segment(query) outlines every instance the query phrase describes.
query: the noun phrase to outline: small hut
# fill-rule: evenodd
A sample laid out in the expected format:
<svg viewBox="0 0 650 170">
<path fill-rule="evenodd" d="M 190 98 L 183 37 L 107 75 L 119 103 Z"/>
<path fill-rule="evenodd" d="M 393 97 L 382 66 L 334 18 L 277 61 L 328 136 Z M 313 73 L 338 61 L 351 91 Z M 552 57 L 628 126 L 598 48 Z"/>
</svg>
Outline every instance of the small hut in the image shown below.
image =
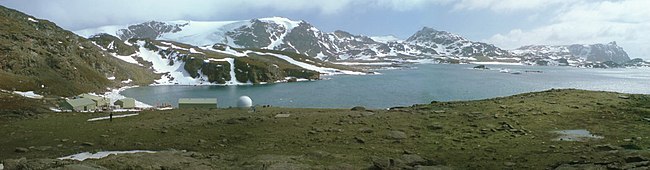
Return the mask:
<svg viewBox="0 0 650 170">
<path fill-rule="evenodd" d="M 217 99 L 215 98 L 180 98 L 178 101 L 178 107 L 179 109 L 198 108 L 207 108 L 205 109 L 213 108 L 217 108 Z"/>
<path fill-rule="evenodd" d="M 79 98 L 77 99 L 65 100 L 64 102 L 60 103 L 60 107 L 68 110 L 77 111 L 75 112 L 83 111 L 87 111 L 96 110 L 97 108 L 96 104 L 93 100 L 86 98 Z"/>
<path fill-rule="evenodd" d="M 135 108 L 135 99 L 131 98 L 123 98 L 125 99 L 120 99 L 115 102 L 114 101 L 114 105 L 119 106 L 124 109 L 131 109 Z"/>
</svg>

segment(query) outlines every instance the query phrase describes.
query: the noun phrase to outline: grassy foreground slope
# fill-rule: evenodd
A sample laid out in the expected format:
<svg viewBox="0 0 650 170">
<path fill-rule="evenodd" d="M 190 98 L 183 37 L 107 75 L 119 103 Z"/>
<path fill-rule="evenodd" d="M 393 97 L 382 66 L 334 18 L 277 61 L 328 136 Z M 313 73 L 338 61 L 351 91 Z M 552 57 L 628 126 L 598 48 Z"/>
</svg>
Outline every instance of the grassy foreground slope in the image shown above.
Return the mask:
<svg viewBox="0 0 650 170">
<path fill-rule="evenodd" d="M 53 105 L 51 100 L 40 100 L 28 98 L 18 95 L 13 93 L 0 91 L 0 119 L 22 119 L 26 117 L 29 117 L 37 115 L 41 113 L 51 112 L 48 107 Z"/>
<path fill-rule="evenodd" d="M 152 72 L 146 69 L 117 59 L 104 52 L 91 42 L 59 27 L 50 21 L 38 19 L 15 10 L 0 6 L 0 89 L 24 91 L 34 91 L 38 94 L 53 96 L 71 96 L 86 92 L 102 91 L 109 87 L 119 86 L 121 81 L 131 79 L 138 84 L 150 84 L 155 76 Z M 109 81 L 108 77 L 116 77 Z"/>
<path fill-rule="evenodd" d="M 143 112 L 138 116 L 117 119 L 110 121 L 87 122 L 86 119 L 107 115 L 102 113 L 57 113 L 45 114 L 37 119 L 21 120 L 0 120 L 0 134 L 6 134 L 0 141 L 0 160 L 4 160 L 5 167 L 55 167 L 76 166 L 115 169 L 158 169 L 162 168 L 199 169 L 285 169 L 291 167 L 301 169 L 413 169 L 421 168 L 488 169 L 621 168 L 648 167 L 650 123 L 650 96 L 577 90 L 552 90 L 492 99 L 474 101 L 442 102 L 388 110 L 354 111 L 347 109 L 314 109 L 258 108 L 255 113 L 231 109 L 205 110 L 178 110 Z M 132 150 L 138 149 L 161 151 L 155 154 L 146 153 L 114 156 L 98 160 L 88 160 L 83 162 L 40 159 L 45 158 L 55 158 L 85 151 Z M 596 135 L 605 138 L 580 141 L 554 141 L 558 136 L 553 130 L 585 129 Z M 280 113 L 291 114 L 289 118 L 275 118 Z"/>
</svg>

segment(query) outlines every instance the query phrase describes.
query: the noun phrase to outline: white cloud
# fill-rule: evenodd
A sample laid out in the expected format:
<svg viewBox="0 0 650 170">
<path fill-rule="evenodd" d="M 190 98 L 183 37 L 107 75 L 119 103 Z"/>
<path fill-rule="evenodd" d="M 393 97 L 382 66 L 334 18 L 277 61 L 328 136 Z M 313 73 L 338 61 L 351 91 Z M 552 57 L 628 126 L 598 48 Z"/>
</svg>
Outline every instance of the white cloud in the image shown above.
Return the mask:
<svg viewBox="0 0 650 170">
<path fill-rule="evenodd" d="M 405 11 L 415 9 L 420 9 L 425 8 L 431 5 L 441 5 L 448 4 L 457 0 L 402 0 L 366 0 L 366 2 L 370 2 L 384 8 L 387 8 L 398 11 Z M 355 1 L 358 2 L 365 2 L 362 0 L 358 0 L 360 1 Z"/>
<path fill-rule="evenodd" d="M 551 6 L 570 4 L 580 0 L 460 0 L 454 4 L 454 9 L 459 10 L 472 10 L 487 9 L 498 12 L 506 12 L 526 10 L 537 10 L 544 9 Z"/>
<path fill-rule="evenodd" d="M 536 25 L 522 25 L 519 29 L 513 28 L 484 40 L 505 48 L 515 48 L 522 45 L 539 44 L 603 43 L 616 41 L 628 51 L 631 56 L 650 57 L 650 48 L 645 48 L 650 42 L 650 10 L 645 9 L 650 6 L 650 0 L 405 0 L 327 0 L 323 1 L 299 0 L 189 0 L 182 1 L 172 0 L 10 0 L 0 0 L 0 4 L 14 8 L 37 17 L 51 20 L 68 29 L 79 29 L 103 25 L 136 23 L 151 20 L 176 20 L 180 19 L 199 20 L 250 19 L 241 17 L 246 14 L 263 14 L 274 15 L 273 11 L 310 13 L 325 16 L 343 14 L 370 8 L 391 11 L 425 10 L 447 8 L 455 13 L 489 12 L 511 15 L 525 15 L 528 23 Z"/>
<path fill-rule="evenodd" d="M 407 1 L 399 0 L 327 0 L 323 1 L 301 0 L 189 0 L 182 1 L 174 0 L 50 0 L 24 0 L 6 1 L 0 0 L 0 4 L 17 8 L 23 12 L 54 21 L 59 24 L 70 29 L 77 29 L 102 25 L 134 23 L 151 20 L 177 20 L 181 19 L 204 20 L 218 20 L 234 15 L 250 13 L 261 13 L 274 11 L 289 11 L 314 13 L 322 15 L 331 15 L 338 14 L 345 10 L 357 10 L 371 7 L 395 11 L 404 11 L 414 9 L 422 9 L 431 5 L 446 4 L 455 0 L 411 0 Z"/>
<path fill-rule="evenodd" d="M 515 48 L 523 45 L 538 44 L 547 44 L 556 45 L 582 43 L 604 43 L 615 41 L 627 51 L 631 57 L 650 58 L 650 51 L 647 47 L 650 42 L 650 11 L 644 9 L 650 5 L 650 1 L 642 0 L 623 0 L 619 1 L 614 1 L 582 2 L 573 4 L 568 8 L 563 9 L 554 16 L 549 16 L 549 24 L 526 30 L 518 29 L 514 29 L 504 34 L 497 34 L 485 41 L 495 44 L 504 48 Z"/>
</svg>

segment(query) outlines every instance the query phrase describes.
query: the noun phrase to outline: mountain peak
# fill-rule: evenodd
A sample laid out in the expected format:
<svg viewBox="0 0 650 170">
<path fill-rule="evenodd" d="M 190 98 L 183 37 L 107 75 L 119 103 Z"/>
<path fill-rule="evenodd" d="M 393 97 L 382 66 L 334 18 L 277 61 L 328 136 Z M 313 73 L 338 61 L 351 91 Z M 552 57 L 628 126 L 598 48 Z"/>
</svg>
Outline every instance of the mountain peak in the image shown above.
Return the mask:
<svg viewBox="0 0 650 170">
<path fill-rule="evenodd" d="M 341 37 L 353 37 L 355 36 L 350 33 L 342 30 L 335 30 L 334 33 L 336 36 Z"/>
<path fill-rule="evenodd" d="M 625 62 L 630 60 L 628 55 L 622 47 L 618 46 L 616 42 L 613 41 L 606 44 L 601 43 L 593 44 L 584 44 L 562 45 L 531 45 L 520 47 L 513 51 L 516 54 L 522 56 L 531 56 L 534 58 L 555 58 L 559 57 L 567 59 L 581 59 L 587 61 L 595 61 L 599 62 L 612 61 L 619 63 Z"/>
<path fill-rule="evenodd" d="M 292 19 L 284 17 L 279 17 L 275 16 L 273 17 L 259 18 L 257 19 L 263 21 L 267 22 L 284 23 L 291 23 L 297 25 L 300 23 L 305 22 L 301 20 L 301 21 L 292 20 Z"/>
<path fill-rule="evenodd" d="M 439 32 L 435 29 L 430 27 L 425 26 L 419 31 L 424 32 Z"/>
<path fill-rule="evenodd" d="M 466 39 L 458 35 L 444 31 L 439 31 L 429 27 L 423 27 L 422 29 L 418 31 L 413 35 L 406 40 L 408 42 L 422 43 L 425 42 L 434 42 L 439 44 L 443 44 L 445 45 L 460 41 L 467 41 Z"/>
<path fill-rule="evenodd" d="M 269 20 L 284 21 L 295 21 L 290 19 L 291 18 L 284 17 L 275 16 L 271 17 L 257 18 L 260 20 Z"/>
</svg>

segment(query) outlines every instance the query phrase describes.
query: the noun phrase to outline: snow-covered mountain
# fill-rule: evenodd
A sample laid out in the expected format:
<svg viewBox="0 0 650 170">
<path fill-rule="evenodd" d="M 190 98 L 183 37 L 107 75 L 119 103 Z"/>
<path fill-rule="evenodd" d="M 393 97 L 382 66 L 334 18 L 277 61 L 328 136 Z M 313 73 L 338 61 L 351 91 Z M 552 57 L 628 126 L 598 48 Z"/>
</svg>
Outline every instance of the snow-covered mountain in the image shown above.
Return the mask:
<svg viewBox="0 0 650 170">
<path fill-rule="evenodd" d="M 514 54 L 528 61 L 532 61 L 544 66 L 544 63 L 552 63 L 555 61 L 562 61 L 567 60 L 566 64 L 572 63 L 593 62 L 601 62 L 612 61 L 618 63 L 623 63 L 629 61 L 630 59 L 628 55 L 623 49 L 614 42 L 611 42 L 607 44 L 594 44 L 588 45 L 584 44 L 564 45 L 533 45 L 525 46 L 512 50 Z"/>
<path fill-rule="evenodd" d="M 239 49 L 219 44 L 208 46 L 199 47 L 171 41 L 133 38 L 125 41 L 108 34 L 98 34 L 89 38 L 95 45 L 116 58 L 151 70 L 160 76 L 155 80 L 155 85 L 227 85 L 260 84 L 299 80 L 309 80 L 319 79 L 321 75 L 350 74 L 367 74 L 362 72 L 351 71 L 346 67 L 316 60 L 310 57 L 294 53 L 273 50 L 255 49 Z"/>
<path fill-rule="evenodd" d="M 459 35 L 426 27 L 423 28 L 405 40 L 400 40 L 392 36 L 371 37 L 362 35 L 357 35 L 344 31 L 324 32 L 305 21 L 296 21 L 286 18 L 276 17 L 247 20 L 233 21 L 178 21 L 160 22 L 154 21 L 131 25 L 111 26 L 75 31 L 77 34 L 87 37 L 100 33 L 107 33 L 123 40 L 134 38 L 152 39 L 178 42 L 201 47 L 222 44 L 237 48 L 264 49 L 293 52 L 326 61 L 365 61 L 432 62 L 466 63 L 473 62 L 511 62 L 538 65 L 573 65 L 577 63 L 610 61 L 621 63 L 630 60 L 624 50 L 613 42 L 608 44 L 554 46 L 538 45 L 525 46 L 511 51 L 502 49 L 491 44 L 469 40 Z"/>
<path fill-rule="evenodd" d="M 491 44 L 471 41 L 461 36 L 444 31 L 439 31 L 432 28 L 425 27 L 417 32 L 406 40 L 407 43 L 414 44 L 425 48 L 434 49 L 437 54 L 448 56 L 477 57 L 479 56 L 484 57 L 509 57 L 510 53 Z"/>
<path fill-rule="evenodd" d="M 362 35 L 356 35 L 343 31 L 338 30 L 330 33 L 321 31 L 312 25 L 304 21 L 296 21 L 278 17 L 236 21 L 180 21 L 160 22 L 154 21 L 133 25 L 111 26 L 75 31 L 77 34 L 88 37 L 100 33 L 107 33 L 118 37 L 123 40 L 134 38 L 144 38 L 173 41 L 199 46 L 213 45 L 217 43 L 240 48 L 259 48 L 294 52 L 327 61 L 350 60 L 379 60 L 432 59 L 488 57 L 510 57 L 508 52 L 492 45 L 484 43 L 470 41 L 460 36 L 448 32 L 440 31 L 425 27 L 405 41 L 392 41 L 393 37 L 375 37 L 376 41 L 370 37 Z"/>
<path fill-rule="evenodd" d="M 106 33 L 118 37 L 123 40 L 127 40 L 131 38 L 152 39 L 174 41 L 199 46 L 205 46 L 220 43 L 236 47 L 245 47 L 258 48 L 275 45 L 290 30 L 297 26 L 300 22 L 289 20 L 285 18 L 265 18 L 240 21 L 188 21 L 184 20 L 164 22 L 152 21 L 139 24 L 129 25 L 123 25 L 105 26 L 97 28 L 74 31 L 79 35 L 87 37 L 100 33 Z"/>
</svg>

